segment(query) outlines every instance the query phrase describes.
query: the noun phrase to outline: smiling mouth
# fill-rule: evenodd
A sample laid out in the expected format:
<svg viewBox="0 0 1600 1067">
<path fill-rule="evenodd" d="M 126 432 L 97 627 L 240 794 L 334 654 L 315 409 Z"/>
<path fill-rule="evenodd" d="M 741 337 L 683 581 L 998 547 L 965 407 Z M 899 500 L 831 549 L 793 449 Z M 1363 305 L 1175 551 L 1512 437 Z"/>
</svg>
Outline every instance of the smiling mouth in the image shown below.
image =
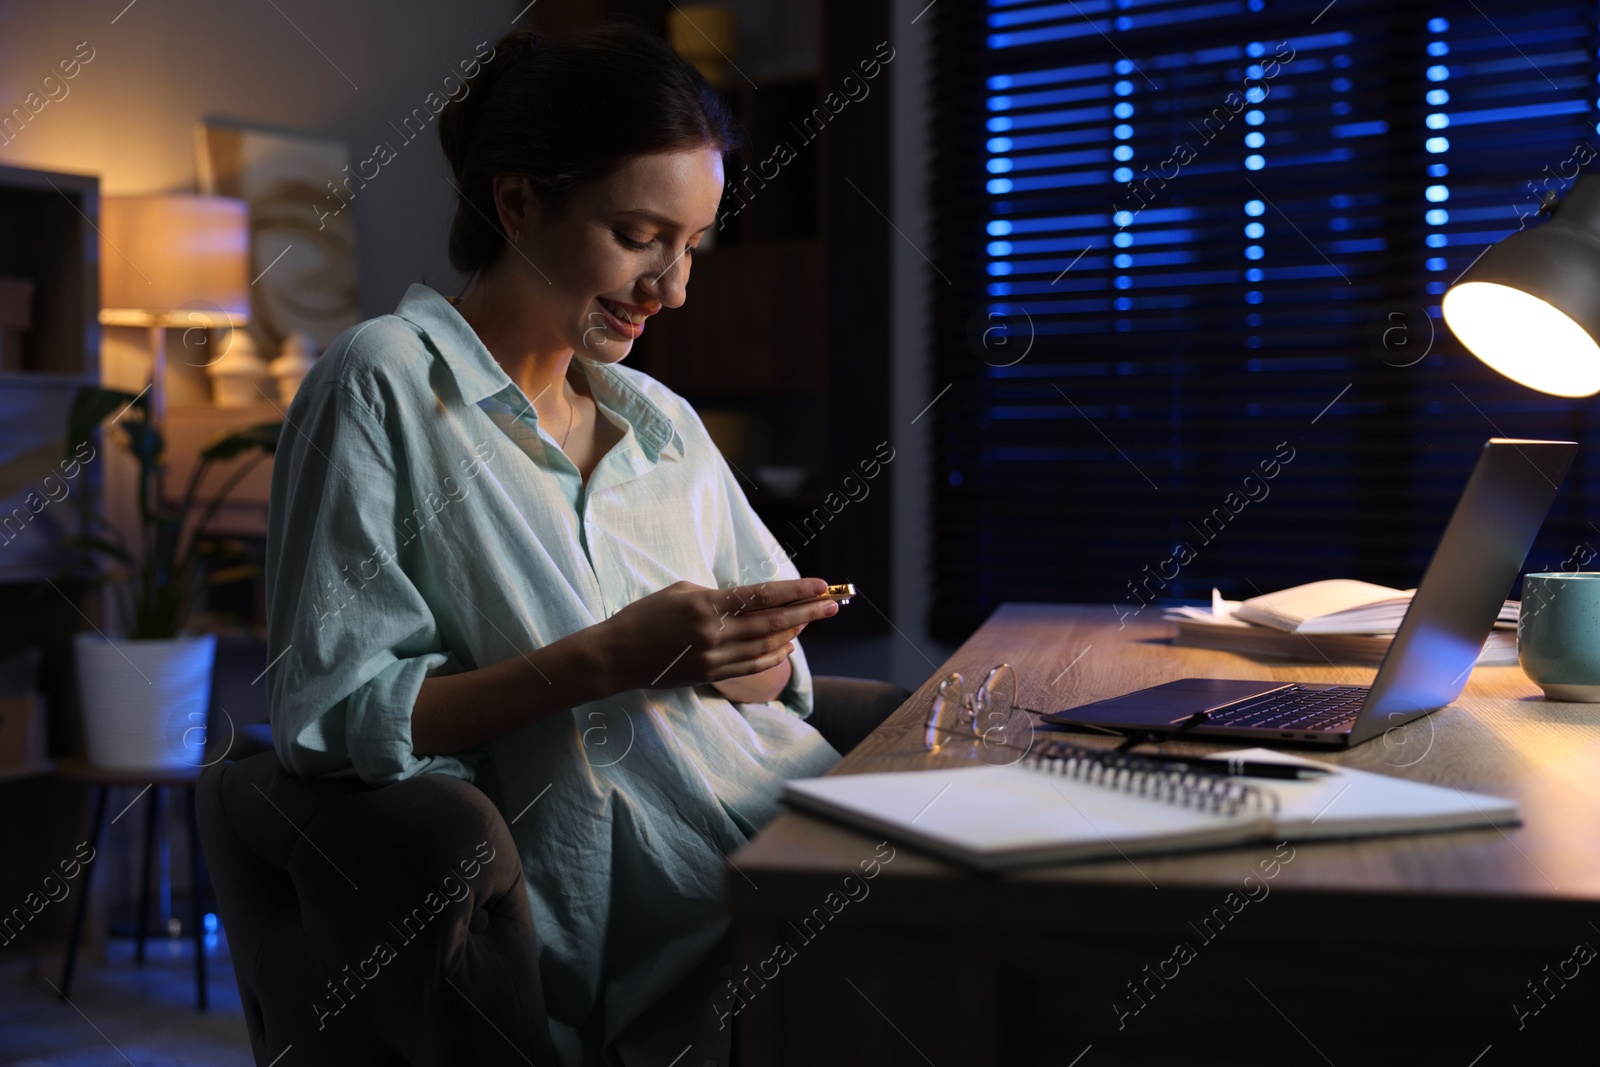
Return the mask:
<svg viewBox="0 0 1600 1067">
<path fill-rule="evenodd" d="M 644 313 L 630 311 L 602 297 L 596 298 L 608 312 L 627 325 L 636 326 L 644 322 L 647 317 Z"/>
</svg>

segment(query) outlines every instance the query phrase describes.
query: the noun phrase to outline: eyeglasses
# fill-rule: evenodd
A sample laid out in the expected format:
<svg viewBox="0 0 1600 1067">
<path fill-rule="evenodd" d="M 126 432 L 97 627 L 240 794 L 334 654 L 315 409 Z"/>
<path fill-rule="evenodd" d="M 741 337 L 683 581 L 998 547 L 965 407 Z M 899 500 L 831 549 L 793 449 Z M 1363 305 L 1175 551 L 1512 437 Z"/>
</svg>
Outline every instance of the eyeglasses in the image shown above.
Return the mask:
<svg viewBox="0 0 1600 1067">
<path fill-rule="evenodd" d="M 1051 713 L 1017 704 L 1018 683 L 1015 669 L 1007 662 L 991 668 L 974 688 L 961 672 L 951 672 L 940 681 L 923 725 L 926 751 L 953 754 L 1002 766 L 1017 762 L 1031 750 L 1034 736 L 1030 715 L 1041 716 Z M 1140 744 L 1173 740 L 1209 719 L 1207 712 L 1200 712 L 1167 731 L 1136 729 L 1125 730 L 1084 722 L 1058 723 L 1076 730 L 1123 738 L 1116 751 L 1125 752 Z"/>
<path fill-rule="evenodd" d="M 924 724 L 925 747 L 929 752 L 952 753 L 994 764 L 1013 764 L 1030 750 L 1033 730 L 1028 714 L 1045 714 L 1016 704 L 1018 677 L 1009 663 L 1002 663 L 990 669 L 975 688 L 960 672 L 952 672 L 940 680 Z"/>
</svg>

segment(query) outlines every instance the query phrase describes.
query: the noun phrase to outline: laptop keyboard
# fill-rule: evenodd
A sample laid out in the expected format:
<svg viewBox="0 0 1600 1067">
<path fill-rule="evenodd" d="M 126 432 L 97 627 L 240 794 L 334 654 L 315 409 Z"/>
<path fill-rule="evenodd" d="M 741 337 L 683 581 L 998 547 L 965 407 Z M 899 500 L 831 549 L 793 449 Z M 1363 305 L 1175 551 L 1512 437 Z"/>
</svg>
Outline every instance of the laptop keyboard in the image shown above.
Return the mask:
<svg viewBox="0 0 1600 1067">
<path fill-rule="evenodd" d="M 1368 692 L 1367 687 L 1337 686 L 1326 689 L 1310 689 L 1297 685 L 1262 697 L 1212 712 L 1207 724 L 1215 726 L 1281 728 L 1307 730 L 1321 730 L 1341 724 L 1355 718 Z"/>
</svg>

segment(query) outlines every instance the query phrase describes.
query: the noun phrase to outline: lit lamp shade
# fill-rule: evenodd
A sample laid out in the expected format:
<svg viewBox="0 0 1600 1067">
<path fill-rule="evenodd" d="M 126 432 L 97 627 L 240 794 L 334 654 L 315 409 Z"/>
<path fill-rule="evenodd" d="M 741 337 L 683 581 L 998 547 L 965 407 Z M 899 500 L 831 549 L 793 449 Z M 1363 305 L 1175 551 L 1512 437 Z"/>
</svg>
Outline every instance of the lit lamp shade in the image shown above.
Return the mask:
<svg viewBox="0 0 1600 1067">
<path fill-rule="evenodd" d="M 249 320 L 249 208 L 244 200 L 208 195 L 172 194 L 105 198 L 101 202 L 101 321 L 109 325 L 161 326 L 180 308 L 225 313 L 235 325 Z"/>
<path fill-rule="evenodd" d="M 1500 373 L 1525 386 L 1554 395 L 1583 398 L 1600 392 L 1600 279 L 1600 177 L 1580 177 L 1544 225 L 1514 233 L 1488 249 L 1444 296 L 1441 312 L 1452 331 L 1474 355 Z"/>
</svg>

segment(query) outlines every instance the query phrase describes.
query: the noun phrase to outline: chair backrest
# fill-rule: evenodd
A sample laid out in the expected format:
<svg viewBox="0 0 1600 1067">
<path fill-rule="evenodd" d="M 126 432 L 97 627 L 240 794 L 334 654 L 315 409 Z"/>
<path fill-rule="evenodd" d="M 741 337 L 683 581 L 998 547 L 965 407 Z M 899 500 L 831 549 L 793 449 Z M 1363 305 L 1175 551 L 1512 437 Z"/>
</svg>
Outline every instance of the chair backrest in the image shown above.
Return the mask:
<svg viewBox="0 0 1600 1067">
<path fill-rule="evenodd" d="M 375 789 L 353 777 L 304 779 L 289 776 L 271 749 L 207 768 L 198 784 L 197 811 L 203 848 L 229 944 L 256 1063 L 271 1064 L 292 1044 L 296 1062 L 397 1065 L 554 1063 L 520 856 L 503 819 L 489 798 L 469 782 L 445 775 L 424 775 Z"/>
</svg>

